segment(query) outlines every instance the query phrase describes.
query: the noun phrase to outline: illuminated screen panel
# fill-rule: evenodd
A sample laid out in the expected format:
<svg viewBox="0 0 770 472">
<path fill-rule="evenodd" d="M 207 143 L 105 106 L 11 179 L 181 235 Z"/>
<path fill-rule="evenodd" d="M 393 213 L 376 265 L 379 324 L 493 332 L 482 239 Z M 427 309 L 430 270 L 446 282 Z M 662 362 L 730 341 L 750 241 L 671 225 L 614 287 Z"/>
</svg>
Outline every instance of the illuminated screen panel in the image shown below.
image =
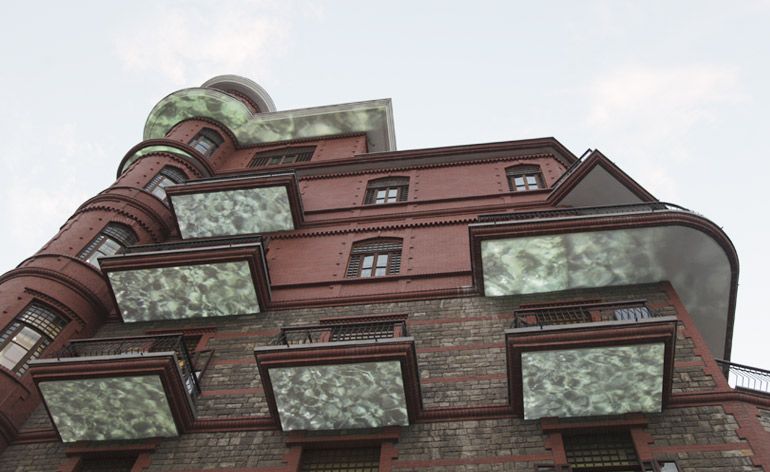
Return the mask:
<svg viewBox="0 0 770 472">
<path fill-rule="evenodd" d="M 294 229 L 290 204 L 286 186 L 269 187 L 174 195 L 171 197 L 181 234 L 183 238 L 215 237 L 288 230 Z"/>
<path fill-rule="evenodd" d="M 270 369 L 270 377 L 283 431 L 298 430 L 332 430 L 352 428 L 372 428 L 397 425 L 404 426 L 409 424 L 400 362 L 395 361 L 317 366 L 307 366 Z"/>
<path fill-rule="evenodd" d="M 108 272 L 108 277 L 124 321 L 129 322 L 223 316 L 256 313 L 260 312 L 256 291 L 248 263 L 243 261 L 182 266 L 154 268 Z"/>
<path fill-rule="evenodd" d="M 590 232 L 481 241 L 485 293 L 490 296 L 558 291 L 572 288 L 617 285 L 663 280 L 665 274 L 660 256 L 661 228 L 642 228 L 638 229 Z"/>
<path fill-rule="evenodd" d="M 38 384 L 40 390 L 63 442 L 115 440 L 120 440 L 159 437 L 173 437 L 179 435 L 159 376 L 146 376 L 50 381 L 42 382 Z"/>
<path fill-rule="evenodd" d="M 664 343 L 638 345 L 527 352 L 522 352 L 522 376 L 524 413 L 525 419 L 536 419 L 544 417 L 575 417 L 622 414 L 632 412 L 661 412 L 664 369 Z"/>
</svg>

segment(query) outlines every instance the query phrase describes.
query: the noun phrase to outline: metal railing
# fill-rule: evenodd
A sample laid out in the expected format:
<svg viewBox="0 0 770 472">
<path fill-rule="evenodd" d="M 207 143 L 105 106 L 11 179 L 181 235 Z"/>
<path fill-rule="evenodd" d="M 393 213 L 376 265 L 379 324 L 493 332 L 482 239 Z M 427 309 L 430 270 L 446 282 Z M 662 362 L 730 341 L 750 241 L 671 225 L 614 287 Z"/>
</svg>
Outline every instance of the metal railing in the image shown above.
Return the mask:
<svg viewBox="0 0 770 472">
<path fill-rule="evenodd" d="M 770 371 L 752 367 L 717 359 L 716 361 L 720 366 L 729 384 L 732 388 L 741 389 L 770 394 Z"/>
<path fill-rule="evenodd" d="M 65 347 L 47 357 L 60 359 L 84 357 L 116 356 L 127 355 L 139 355 L 162 352 L 172 352 L 176 353 L 178 365 L 183 377 L 183 381 L 188 392 L 192 395 L 200 394 L 200 388 L 196 374 L 196 369 L 188 350 L 183 340 L 183 336 L 178 334 L 160 335 L 110 338 L 96 338 L 70 341 Z"/>
<path fill-rule="evenodd" d="M 333 342 L 356 341 L 367 341 L 408 336 L 406 324 L 403 320 L 388 320 L 384 321 L 352 323 L 342 323 L 289 327 L 282 328 L 280 333 L 272 340 L 271 345 L 284 345 L 288 346 L 295 345 Z"/>
<path fill-rule="evenodd" d="M 692 213 L 690 210 L 680 206 L 663 202 L 651 202 L 645 203 L 588 207 L 566 208 L 520 212 L 480 215 L 478 218 L 479 222 L 516 221 L 535 219 L 556 218 L 629 213 L 641 213 L 646 212 L 650 213 L 660 211 L 680 211 Z"/>
<path fill-rule="evenodd" d="M 514 312 L 513 328 L 522 328 L 536 326 L 560 325 L 606 321 L 636 321 L 661 316 L 648 307 L 645 300 L 634 300 L 634 301 L 600 303 L 578 303 L 520 309 Z"/>
</svg>

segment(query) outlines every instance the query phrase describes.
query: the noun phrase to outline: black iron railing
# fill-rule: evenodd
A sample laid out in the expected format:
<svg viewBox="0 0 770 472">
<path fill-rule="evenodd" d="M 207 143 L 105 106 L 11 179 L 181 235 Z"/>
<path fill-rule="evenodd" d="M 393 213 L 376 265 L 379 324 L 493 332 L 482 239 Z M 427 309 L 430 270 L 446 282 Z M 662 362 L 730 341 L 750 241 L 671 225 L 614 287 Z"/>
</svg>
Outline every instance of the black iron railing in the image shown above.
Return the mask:
<svg viewBox="0 0 770 472">
<path fill-rule="evenodd" d="M 568 304 L 520 309 L 514 312 L 513 328 L 525 328 L 523 327 L 558 325 L 607 321 L 636 321 L 661 316 L 647 306 L 646 301 L 642 300 L 635 301 L 600 303 L 576 304 Z"/>
<path fill-rule="evenodd" d="M 403 320 L 389 320 L 373 322 L 325 324 L 318 325 L 289 327 L 284 327 L 271 343 L 273 345 L 283 345 L 287 346 L 305 344 L 352 341 L 369 341 L 381 339 L 404 337 L 408 335 L 406 325 Z"/>
<path fill-rule="evenodd" d="M 201 392 L 196 373 L 196 369 L 188 350 L 183 340 L 183 336 L 178 334 L 160 335 L 112 338 L 96 338 L 70 341 L 68 345 L 49 357 L 61 359 L 69 358 L 134 355 L 142 355 L 151 353 L 168 352 L 176 353 L 177 361 L 186 387 L 189 393 L 194 396 Z"/>
<path fill-rule="evenodd" d="M 654 212 L 663 211 L 675 211 L 692 212 L 684 207 L 664 202 L 651 202 L 645 203 L 588 207 L 567 208 L 533 211 L 480 215 L 478 218 L 479 222 L 514 221 L 536 219 L 555 218 L 602 215 L 611 214 Z"/>
<path fill-rule="evenodd" d="M 752 367 L 717 359 L 716 361 L 720 366 L 731 387 L 738 389 L 744 389 L 763 393 L 770 394 L 770 371 Z"/>
</svg>

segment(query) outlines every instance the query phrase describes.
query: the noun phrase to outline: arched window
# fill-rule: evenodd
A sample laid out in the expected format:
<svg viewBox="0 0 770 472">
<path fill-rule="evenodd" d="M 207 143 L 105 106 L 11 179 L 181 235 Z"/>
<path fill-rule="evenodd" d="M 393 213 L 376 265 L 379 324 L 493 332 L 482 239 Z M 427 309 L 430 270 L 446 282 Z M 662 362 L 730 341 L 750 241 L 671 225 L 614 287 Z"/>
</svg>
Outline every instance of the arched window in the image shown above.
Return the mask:
<svg viewBox="0 0 770 472">
<path fill-rule="evenodd" d="M 518 166 L 510 167 L 506 169 L 506 173 L 510 190 L 516 192 L 520 192 L 536 190 L 545 188 L 543 177 L 539 165 L 520 165 Z"/>
<path fill-rule="evenodd" d="M 0 335 L 0 365 L 20 376 L 28 369 L 28 365 L 31 360 L 38 358 L 43 351 L 61 331 L 66 324 L 66 320 L 49 307 L 38 302 L 33 302 L 22 311 Z"/>
<path fill-rule="evenodd" d="M 109 223 L 80 253 L 77 257 L 99 268 L 98 258 L 106 256 L 110 256 L 121 252 L 127 247 L 136 243 L 138 239 L 132 229 L 126 225 L 118 223 Z"/>
<path fill-rule="evenodd" d="M 364 278 L 385 276 L 399 273 L 401 262 L 402 240 L 397 238 L 389 238 L 387 239 L 377 239 L 361 241 L 354 243 L 351 249 L 351 253 L 346 273 L 346 277 L 359 277 Z"/>
<path fill-rule="evenodd" d="M 161 200 L 166 202 L 166 195 L 165 188 L 172 185 L 184 182 L 187 180 L 186 175 L 180 170 L 174 167 L 166 166 L 145 186 L 145 190 L 151 193 Z"/>
<path fill-rule="evenodd" d="M 270 166 L 297 163 L 310 161 L 315 151 L 315 145 L 308 147 L 289 147 L 259 152 L 255 154 L 249 164 L 249 167 L 255 167 Z"/>
<path fill-rule="evenodd" d="M 379 179 L 372 180 L 367 183 L 367 187 L 364 204 L 382 204 L 407 201 L 408 193 L 409 177 L 388 177 Z"/>
<path fill-rule="evenodd" d="M 209 128 L 203 128 L 189 143 L 189 145 L 197 150 L 206 157 L 212 156 L 216 150 L 224 141 L 220 134 Z"/>
</svg>

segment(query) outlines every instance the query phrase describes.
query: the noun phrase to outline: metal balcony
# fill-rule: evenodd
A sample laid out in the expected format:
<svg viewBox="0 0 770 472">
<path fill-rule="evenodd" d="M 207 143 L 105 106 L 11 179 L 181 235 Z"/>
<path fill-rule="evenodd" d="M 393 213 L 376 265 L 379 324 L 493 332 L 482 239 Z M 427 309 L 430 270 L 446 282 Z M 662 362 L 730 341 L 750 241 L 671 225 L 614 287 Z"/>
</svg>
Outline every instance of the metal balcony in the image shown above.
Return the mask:
<svg viewBox="0 0 770 472">
<path fill-rule="evenodd" d="M 545 326 L 600 322 L 609 322 L 616 321 L 627 322 L 653 318 L 661 315 L 648 307 L 645 300 L 635 300 L 633 301 L 598 303 L 576 303 L 520 309 L 514 312 L 513 329 L 537 326 L 541 328 Z"/>
<path fill-rule="evenodd" d="M 736 389 L 762 393 L 765 394 L 770 394 L 770 371 L 718 359 L 716 361 L 720 366 L 731 387 Z"/>
</svg>

